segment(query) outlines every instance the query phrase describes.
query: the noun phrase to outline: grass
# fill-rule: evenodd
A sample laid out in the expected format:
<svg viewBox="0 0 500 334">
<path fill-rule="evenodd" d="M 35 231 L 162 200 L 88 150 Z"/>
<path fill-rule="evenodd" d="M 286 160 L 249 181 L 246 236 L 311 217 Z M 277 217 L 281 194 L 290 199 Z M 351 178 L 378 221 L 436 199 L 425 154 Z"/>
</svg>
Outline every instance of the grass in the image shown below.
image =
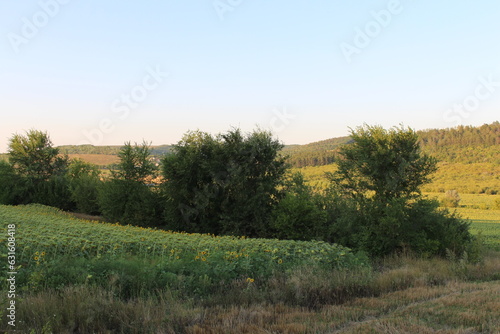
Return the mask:
<svg viewBox="0 0 500 334">
<path fill-rule="evenodd" d="M 97 154 L 68 154 L 69 158 L 72 159 L 81 159 L 89 163 L 91 163 L 100 166 L 105 166 L 118 163 L 121 161 L 117 155 Z"/>
<path fill-rule="evenodd" d="M 273 241 L 180 234 L 79 219 L 48 207 L 33 205 L 14 207 L 0 206 L 0 221 L 3 225 L 16 221 L 20 263 L 27 267 L 19 271 L 16 311 L 17 331 L 25 333 L 449 333 L 500 333 L 500 250 L 486 249 L 483 260 L 478 263 L 468 263 L 464 257 L 420 259 L 407 254 L 380 259 L 367 266 L 354 261 L 341 266 L 324 265 L 320 260 L 322 251 L 332 251 L 341 258 L 350 253 L 340 248 L 321 248 L 322 244 L 284 243 Z M 472 232 L 482 234 L 485 241 L 491 246 L 500 241 L 500 218 L 497 210 L 474 208 L 489 200 L 489 196 L 463 196 L 459 211 L 472 220 Z M 0 332 L 11 330 L 6 321 L 7 294 L 2 292 L 0 296 Z M 251 269 L 263 267 L 271 268 L 266 275 L 253 276 Z M 296 265 L 285 265 L 298 253 L 307 253 Z M 214 256 L 212 264 L 222 261 L 218 267 L 195 257 Z M 244 254 L 244 248 L 255 250 L 249 258 L 235 257 Z M 271 262 L 258 262 L 255 268 L 246 260 L 271 259 Z M 219 271 L 229 266 L 238 275 L 227 275 Z M 217 259 L 216 253 L 231 256 L 231 261 Z M 278 265 L 278 259 L 287 260 Z"/>
<path fill-rule="evenodd" d="M 432 175 L 432 182 L 423 186 L 422 191 L 427 192 L 443 193 L 447 190 L 456 190 L 461 194 L 500 194 L 500 167 L 498 164 L 486 163 L 474 163 L 470 164 L 450 163 L 439 163 L 437 172 Z M 301 171 L 310 184 L 323 188 L 327 186 L 328 182 L 324 176 L 325 172 L 332 172 L 336 170 L 336 164 L 313 167 L 293 168 L 294 171 Z"/>
<path fill-rule="evenodd" d="M 225 276 L 217 272 L 236 262 L 226 262 L 217 268 L 194 258 L 215 241 L 218 245 L 211 250 L 215 255 L 216 249 L 231 252 L 243 248 L 257 247 L 253 254 L 258 259 L 258 249 L 272 258 L 271 244 L 279 250 L 280 257 L 294 249 L 276 241 L 257 240 L 259 245 L 252 245 L 252 240 L 235 238 L 214 238 L 210 236 L 180 234 L 80 220 L 51 208 L 34 206 L 0 207 L 2 224 L 17 220 L 17 235 L 20 248 L 19 259 L 25 263 L 18 276 L 17 330 L 26 333 L 408 333 L 495 333 L 500 331 L 500 322 L 497 311 L 500 306 L 500 253 L 488 249 L 482 262 L 473 264 L 460 257 L 421 259 L 407 255 L 393 256 L 373 262 L 370 266 L 353 264 L 339 267 L 326 266 L 316 259 L 321 255 L 321 244 L 298 244 L 301 251 L 312 250 L 299 265 L 291 266 L 260 264 L 271 268 L 267 275 L 248 277 L 248 261 L 230 269 L 241 274 Z M 153 252 L 147 248 L 154 244 L 170 246 L 169 242 L 178 243 L 173 249 L 183 248 L 184 260 L 170 262 L 170 257 Z M 109 253 L 98 245 L 120 245 L 129 242 L 127 253 Z M 0 331 L 8 332 L 5 314 L 6 300 L 0 300 Z M 97 247 L 98 253 L 89 252 L 84 254 L 75 251 L 75 244 Z M 58 251 L 49 250 L 50 243 L 55 240 L 63 241 L 53 245 Z M 500 236 L 496 229 L 491 235 Z"/>
<path fill-rule="evenodd" d="M 377 262 L 378 269 L 373 271 L 346 271 L 334 273 L 318 269 L 311 271 L 306 268 L 298 269 L 283 276 L 274 277 L 256 286 L 236 281 L 219 294 L 216 300 L 197 301 L 192 299 L 180 298 L 171 290 L 165 289 L 146 295 L 125 299 L 117 297 L 112 289 L 85 285 L 25 292 L 18 303 L 17 316 L 18 331 L 38 333 L 396 333 L 497 333 L 500 329 L 500 319 L 497 311 L 500 307 L 500 253 L 490 252 L 482 264 L 469 264 L 439 259 L 422 260 L 407 256 L 393 256 Z M 324 300 L 311 307 L 300 303 L 308 296 L 324 296 Z M 336 300 L 327 298 L 343 290 L 348 298 Z M 1 317 L 0 330 L 6 330 L 5 317 Z M 5 309 L 5 295 L 0 296 L 1 309 Z"/>
</svg>

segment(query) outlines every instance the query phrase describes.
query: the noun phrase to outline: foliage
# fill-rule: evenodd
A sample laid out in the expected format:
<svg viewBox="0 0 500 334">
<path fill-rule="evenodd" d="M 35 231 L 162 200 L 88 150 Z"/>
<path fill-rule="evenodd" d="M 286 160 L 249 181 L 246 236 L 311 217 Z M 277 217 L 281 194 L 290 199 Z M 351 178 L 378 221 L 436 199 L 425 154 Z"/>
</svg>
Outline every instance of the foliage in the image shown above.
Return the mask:
<svg viewBox="0 0 500 334">
<path fill-rule="evenodd" d="M 159 226 L 161 219 L 161 199 L 159 194 L 156 190 L 142 183 L 135 181 L 117 179 L 113 179 L 104 182 L 100 185 L 98 193 L 98 201 L 100 210 L 102 214 L 108 221 L 141 226 Z"/>
<path fill-rule="evenodd" d="M 432 158 L 420 153 L 417 135 L 412 129 L 396 128 L 387 131 L 380 127 L 365 126 L 352 132 L 353 144 L 341 147 L 340 154 L 342 158 L 338 162 L 338 169 L 329 175 L 332 185 L 329 191 L 333 198 L 339 200 L 344 209 L 334 206 L 335 210 L 332 221 L 332 237 L 341 240 L 348 246 L 363 250 L 374 256 L 379 256 L 408 249 L 424 255 L 444 254 L 447 247 L 459 253 L 465 251 L 471 240 L 467 223 L 457 218 L 439 211 L 437 202 L 423 199 L 420 192 L 420 187 L 429 181 L 429 176 L 436 168 L 436 163 Z"/>
<path fill-rule="evenodd" d="M 489 163 L 498 165 L 500 162 L 500 157 L 498 147 L 500 143 L 500 122 L 494 122 L 491 124 L 485 124 L 479 127 L 467 126 L 459 126 L 455 128 L 423 130 L 417 132 L 419 143 L 423 153 L 427 154 L 436 158 L 441 162 L 466 164 L 477 163 Z M 310 166 L 319 166 L 331 164 L 337 161 L 339 148 L 343 145 L 352 142 L 352 138 L 348 137 L 339 137 L 325 140 L 304 145 L 292 145 L 286 146 L 282 151 L 290 156 L 289 161 L 294 167 L 298 168 Z"/>
<path fill-rule="evenodd" d="M 3 164 L 0 173 L 6 180 L 0 185 L 3 201 L 10 204 L 38 203 L 58 207 L 62 209 L 69 210 L 73 209 L 74 207 L 68 187 L 68 183 L 64 176 L 68 163 L 68 158 L 59 156 L 58 148 L 54 148 L 48 134 L 37 130 L 29 130 L 25 136 L 17 134 L 13 135 L 9 142 L 9 156 L 10 168 Z"/>
<path fill-rule="evenodd" d="M 5 161 L 0 161 L 0 204 L 16 205 L 25 203 L 26 198 L 24 198 L 27 193 L 26 185 L 24 180 L 21 176 L 17 174 L 15 170 L 10 164 Z"/>
<path fill-rule="evenodd" d="M 283 148 L 283 153 L 288 156 L 288 162 L 294 167 L 317 166 L 327 165 L 336 161 L 338 154 L 338 150 L 340 146 L 351 142 L 351 138 L 347 137 L 339 137 L 303 145 L 288 145 Z"/>
<path fill-rule="evenodd" d="M 479 127 L 469 126 L 459 126 L 455 128 L 420 131 L 418 132 L 423 151 L 434 156 L 441 161 L 460 163 L 500 163 L 500 157 L 498 153 L 498 145 L 500 145 L 500 122 L 497 121 L 490 124 L 485 124 Z"/>
<path fill-rule="evenodd" d="M 77 210 L 82 213 L 92 214 L 96 214 L 100 213 L 98 201 L 98 190 L 101 184 L 99 170 L 97 166 L 86 162 L 80 159 L 73 159 L 67 169 L 66 177 L 69 182 L 68 186 L 71 194 L 71 199 L 75 202 Z"/>
<path fill-rule="evenodd" d="M 252 236 L 269 236 L 269 223 L 272 210 L 281 195 L 277 188 L 281 184 L 286 168 L 284 159 L 278 153 L 282 146 L 278 141 L 274 140 L 269 132 L 255 131 L 247 136 L 242 135 L 241 130 L 233 130 L 215 137 L 203 132 L 190 132 L 173 148 L 173 152 L 162 160 L 163 176 L 166 181 L 164 191 L 168 199 L 166 216 L 168 228 L 185 231 Z"/>
<path fill-rule="evenodd" d="M 313 188 L 305 184 L 304 176 L 300 173 L 296 171 L 285 184 L 284 191 L 285 195 L 274 210 L 271 226 L 274 230 L 275 236 L 280 239 L 307 240 L 317 239 L 321 240 L 325 239 L 325 231 L 327 219 L 326 211 L 322 207 L 323 198 L 319 194 L 315 194 Z"/>
<path fill-rule="evenodd" d="M 436 171 L 436 162 L 431 157 L 421 154 L 416 133 L 412 129 L 396 128 L 386 130 L 379 126 L 364 126 L 352 131 L 351 136 L 354 142 L 341 148 L 340 152 L 341 158 L 338 162 L 338 170 L 328 176 L 332 182 L 337 183 L 344 193 L 348 194 L 354 198 L 367 196 L 367 192 L 372 192 L 376 200 L 381 201 L 402 198 L 409 199 L 419 195 L 421 186 L 429 181 L 429 175 Z"/>
<path fill-rule="evenodd" d="M 461 199 L 457 191 L 455 190 L 449 190 L 445 192 L 445 196 L 441 199 L 440 204 L 441 206 L 446 207 L 458 207 Z"/>
<path fill-rule="evenodd" d="M 117 171 L 113 171 L 114 178 L 124 180 L 143 183 L 147 177 L 153 175 L 156 170 L 156 167 L 153 162 L 149 160 L 150 154 L 150 146 L 145 142 L 140 146 L 136 144 L 133 147 L 130 142 L 126 142 L 118 154 L 120 161 L 117 167 Z"/>
<path fill-rule="evenodd" d="M 47 133 L 36 130 L 29 130 L 25 136 L 16 133 L 9 141 L 9 160 L 19 174 L 29 178 L 35 182 L 47 180 L 54 175 L 60 175 L 64 174 L 68 162 L 66 157 L 59 156 L 59 150 L 54 147 Z"/>
<path fill-rule="evenodd" d="M 148 144 L 144 143 L 140 146 L 137 145 L 133 146 L 129 143 L 125 143 L 118 155 L 120 159 L 117 170 L 112 173 L 112 179 L 106 181 L 100 186 L 98 194 L 98 201 L 100 210 L 105 218 L 110 221 L 141 226 L 154 226 L 159 225 L 161 217 L 161 197 L 157 188 L 145 184 L 147 178 L 153 175 L 157 167 L 149 160 L 150 152 Z"/>
</svg>

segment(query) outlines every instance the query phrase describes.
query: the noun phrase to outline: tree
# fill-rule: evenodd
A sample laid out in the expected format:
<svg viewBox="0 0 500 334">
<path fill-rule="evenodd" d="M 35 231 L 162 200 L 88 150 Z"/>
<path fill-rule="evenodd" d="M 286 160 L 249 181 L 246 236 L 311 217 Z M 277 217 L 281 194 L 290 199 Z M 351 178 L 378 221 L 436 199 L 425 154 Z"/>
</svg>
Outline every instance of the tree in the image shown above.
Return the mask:
<svg viewBox="0 0 500 334">
<path fill-rule="evenodd" d="M 424 199 L 421 194 L 420 187 L 429 181 L 431 173 L 436 170 L 436 160 L 420 152 L 417 135 L 413 130 L 402 127 L 386 130 L 378 126 L 364 126 L 352 131 L 353 143 L 341 148 L 337 171 L 328 175 L 332 184 L 330 191 L 346 208 L 336 212 L 335 220 L 332 224 L 332 239 L 344 241 L 345 245 L 366 251 L 372 255 L 378 256 L 405 249 L 428 255 L 445 253 L 447 248 L 460 253 L 467 248 L 471 240 L 467 222 L 439 211 L 437 202 Z"/>
<path fill-rule="evenodd" d="M 153 226 L 158 224 L 160 220 L 160 195 L 156 188 L 148 186 L 145 182 L 148 177 L 152 176 L 157 167 L 149 160 L 150 152 L 150 148 L 148 144 L 144 143 L 140 146 L 136 144 L 133 146 L 128 142 L 123 147 L 118 155 L 120 159 L 117 171 L 113 172 L 112 179 L 104 182 L 100 188 L 98 196 L 100 209 L 105 218 L 111 221 L 134 225 L 145 226 Z"/>
<path fill-rule="evenodd" d="M 58 175 L 63 175 L 68 164 L 68 160 L 67 156 L 59 156 L 59 150 L 55 148 L 47 133 L 37 130 L 28 130 L 25 136 L 18 134 L 13 135 L 9 142 L 9 161 L 20 175 L 24 176 L 35 182 L 47 180 L 53 176 Z"/>
<path fill-rule="evenodd" d="M 306 184 L 303 176 L 300 172 L 296 172 L 285 182 L 284 189 L 285 196 L 279 202 L 273 212 L 271 225 L 275 237 L 282 239 L 305 240 L 313 240 L 311 239 L 321 240 L 327 238 L 326 228 L 327 214 L 323 208 L 322 197 L 314 192 L 314 189 Z"/>
<path fill-rule="evenodd" d="M 149 159 L 151 152 L 150 144 L 143 142 L 140 146 L 136 143 L 133 147 L 130 142 L 126 142 L 118 154 L 120 161 L 118 165 L 118 171 L 114 172 L 115 178 L 131 181 L 143 182 L 147 177 L 152 175 L 156 171 L 156 167 L 153 162 Z"/>
<path fill-rule="evenodd" d="M 0 204 L 9 205 L 13 205 L 24 204 L 26 199 L 25 195 L 27 194 L 26 184 L 23 179 L 20 175 L 16 173 L 15 169 L 8 163 L 4 161 L 0 161 Z"/>
<path fill-rule="evenodd" d="M 77 210 L 83 213 L 92 214 L 99 214 L 98 195 L 98 190 L 101 184 L 100 177 L 100 172 L 97 166 L 79 159 L 75 159 L 71 161 L 66 174 L 66 177 L 69 181 L 69 189 L 71 193 L 71 198 L 76 204 Z"/>
<path fill-rule="evenodd" d="M 352 144 L 343 146 L 340 151 L 341 158 L 338 162 L 338 171 L 329 174 L 330 180 L 339 184 L 343 191 L 354 197 L 365 197 L 370 193 L 380 201 L 398 198 L 412 198 L 420 195 L 420 187 L 424 184 L 430 182 L 430 175 L 437 170 L 437 161 L 433 158 L 421 153 L 416 132 L 403 127 L 386 130 L 379 126 L 363 126 L 351 132 Z"/>
<path fill-rule="evenodd" d="M 68 156 L 59 156 L 59 150 L 53 146 L 49 136 L 46 132 L 35 130 L 30 130 L 24 135 L 16 134 L 11 137 L 9 141 L 9 161 L 11 169 L 3 168 L 1 172 L 6 178 L 9 174 L 14 174 L 13 179 L 9 182 L 2 182 L 1 187 L 5 187 L 2 191 L 4 199 L 9 197 L 11 204 L 19 204 L 38 203 L 57 207 L 66 210 L 72 210 L 74 207 L 69 191 L 67 181 L 64 176 L 66 170 L 68 165 Z M 15 179 L 15 186 L 11 187 L 8 185 Z"/>
<path fill-rule="evenodd" d="M 237 129 L 215 137 L 199 131 L 186 134 L 180 142 L 173 147 L 173 152 L 162 159 L 163 173 L 165 180 L 164 189 L 168 202 L 166 217 L 168 226 L 174 229 L 195 232 L 252 236 L 267 236 L 270 232 L 269 224 L 272 210 L 281 196 L 278 186 L 282 184 L 286 167 L 285 158 L 278 154 L 283 145 L 272 138 L 270 133 L 257 130 L 245 136 Z"/>
</svg>

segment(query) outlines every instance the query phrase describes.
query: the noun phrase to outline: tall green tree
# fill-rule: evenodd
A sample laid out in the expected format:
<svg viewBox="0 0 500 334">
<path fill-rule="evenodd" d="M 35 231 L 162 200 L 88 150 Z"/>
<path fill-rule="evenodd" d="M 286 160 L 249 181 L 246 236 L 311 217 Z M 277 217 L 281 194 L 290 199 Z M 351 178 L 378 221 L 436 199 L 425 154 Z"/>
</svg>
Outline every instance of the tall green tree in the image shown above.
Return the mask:
<svg viewBox="0 0 500 334">
<path fill-rule="evenodd" d="M 200 131 L 188 133 L 173 149 L 173 153 L 162 159 L 163 175 L 166 181 L 164 187 L 168 203 L 166 214 L 167 223 L 171 228 L 193 232 L 255 236 L 267 236 L 270 232 L 271 212 L 281 196 L 278 186 L 282 184 L 286 167 L 285 158 L 278 153 L 284 145 L 272 138 L 270 133 L 257 130 L 245 136 L 237 129 L 214 137 Z"/>
<path fill-rule="evenodd" d="M 424 184 L 430 182 L 430 175 L 437 170 L 437 162 L 434 158 L 421 153 L 416 132 L 411 129 L 402 127 L 387 130 L 379 126 L 366 126 L 351 131 L 352 144 L 341 147 L 337 172 L 329 174 L 330 180 L 337 183 L 343 191 L 354 197 L 364 197 L 372 195 L 380 200 L 391 200 L 397 198 L 411 198 L 420 196 L 420 187 Z"/>
<path fill-rule="evenodd" d="M 8 151 L 9 155 L 9 161 L 21 176 L 25 176 L 35 181 L 41 181 L 46 180 L 55 175 L 63 175 L 68 165 L 68 160 L 67 156 L 60 156 L 59 151 L 53 144 L 48 133 L 33 129 L 26 132 L 27 135 L 15 134 L 10 138 Z"/>
<path fill-rule="evenodd" d="M 133 147 L 130 142 L 126 142 L 118 154 L 120 161 L 117 167 L 118 170 L 114 172 L 114 177 L 120 179 L 124 180 L 142 182 L 149 176 L 153 175 L 157 169 L 153 162 L 150 160 L 151 150 L 150 144 L 144 141 L 141 145 L 135 144 Z"/>
<path fill-rule="evenodd" d="M 128 141 L 122 148 L 118 155 L 120 159 L 118 166 L 118 170 L 113 172 L 111 179 L 103 183 L 99 191 L 99 206 L 101 211 L 105 218 L 111 221 L 140 226 L 153 226 L 158 225 L 161 220 L 160 195 L 157 189 L 146 184 L 146 179 L 153 176 L 156 170 L 156 166 L 149 160 L 150 152 L 150 146 L 145 142 L 141 145 L 135 144 L 133 147 Z"/>
<path fill-rule="evenodd" d="M 379 126 L 363 126 L 351 132 L 353 143 L 341 147 L 337 171 L 328 175 L 332 184 L 331 193 L 345 207 L 337 211 L 337 216 L 332 228 L 333 239 L 341 240 L 348 246 L 364 250 L 373 255 L 378 256 L 404 249 L 410 249 L 421 254 L 444 254 L 447 248 L 460 253 L 465 250 L 471 239 L 466 222 L 438 210 L 438 204 L 423 198 L 420 191 L 421 186 L 430 181 L 430 176 L 436 169 L 436 160 L 421 153 L 416 133 L 411 129 L 402 127 L 386 130 Z"/>
<path fill-rule="evenodd" d="M 66 210 L 70 210 L 74 209 L 74 202 L 72 202 L 67 182 L 64 176 L 68 165 L 68 157 L 60 155 L 58 149 L 54 147 L 49 135 L 45 132 L 37 130 L 28 130 L 25 135 L 15 134 L 9 139 L 9 161 L 11 168 L 11 173 L 14 172 L 16 181 L 14 187 L 7 186 L 10 183 L 2 183 L 0 187 L 8 187 L 7 189 L 3 189 L 4 198 L 11 198 L 11 204 L 17 204 L 38 203 L 57 207 Z M 9 173 L 8 168 L 3 168 L 2 173 Z"/>
<path fill-rule="evenodd" d="M 92 214 L 97 214 L 100 212 L 98 202 L 98 190 L 101 185 L 100 176 L 100 172 L 97 166 L 79 159 L 73 159 L 67 169 L 66 177 L 69 182 L 68 186 L 71 193 L 71 198 L 76 204 L 77 210 L 83 213 Z"/>
</svg>

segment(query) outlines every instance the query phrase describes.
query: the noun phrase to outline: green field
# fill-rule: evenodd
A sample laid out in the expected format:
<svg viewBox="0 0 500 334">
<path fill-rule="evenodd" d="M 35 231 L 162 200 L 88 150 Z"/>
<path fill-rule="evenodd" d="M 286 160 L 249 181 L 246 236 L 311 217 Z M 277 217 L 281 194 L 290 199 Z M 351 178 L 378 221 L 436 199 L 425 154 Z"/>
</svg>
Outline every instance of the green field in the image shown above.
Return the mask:
<svg viewBox="0 0 500 334">
<path fill-rule="evenodd" d="M 180 233 L 82 220 L 53 208 L 37 205 L 22 206 L 0 206 L 0 223 L 5 231 L 9 224 L 16 224 L 18 301 L 17 308 L 18 329 L 27 333 L 154 333 L 388 333 L 418 333 L 499 332 L 500 323 L 497 317 L 500 263 L 498 254 L 490 250 L 481 264 L 469 264 L 436 258 L 428 260 L 402 256 L 383 259 L 375 266 L 367 266 L 362 257 L 357 257 L 344 247 L 318 242 L 299 242 Z M 498 244 L 500 237 L 498 211 L 458 208 L 475 219 L 472 230 L 489 236 L 488 242 Z M 0 305 L 3 310 L 7 304 L 6 293 L 1 293 Z M 8 330 L 3 312 L 0 330 Z M 1 242 L 5 246 L 7 239 L 4 233 Z M 6 261 L 3 250 L 1 260 Z"/>
<path fill-rule="evenodd" d="M 237 267 L 246 268 L 245 275 L 257 276 L 273 268 L 292 266 L 311 261 L 333 267 L 342 267 L 355 260 L 354 256 L 348 249 L 338 245 L 321 242 L 310 242 L 262 239 L 250 239 L 230 236 L 218 237 L 211 235 L 181 233 L 90 221 L 80 220 L 57 209 L 35 204 L 24 206 L 0 206 L 0 217 L 2 229 L 6 231 L 9 224 L 15 224 L 18 253 L 18 262 L 30 267 L 40 261 L 40 254 L 44 253 L 44 260 L 65 256 L 93 258 L 107 255 L 112 256 L 126 256 L 153 257 L 165 261 L 193 263 L 202 262 L 207 265 L 221 266 L 221 270 L 227 267 Z M 2 245 L 6 242 L 6 235 L 3 233 Z"/>
<path fill-rule="evenodd" d="M 500 165 L 491 163 L 473 163 L 469 164 L 453 163 L 439 163 L 437 172 L 432 175 L 432 182 L 423 186 L 422 189 L 425 192 L 436 192 L 443 193 L 448 190 L 456 190 L 461 194 L 500 194 Z M 313 167 L 293 168 L 293 170 L 302 172 L 311 185 L 315 185 L 321 188 L 327 187 L 328 183 L 325 177 L 325 172 L 333 172 L 336 168 L 335 164 Z"/>
</svg>

